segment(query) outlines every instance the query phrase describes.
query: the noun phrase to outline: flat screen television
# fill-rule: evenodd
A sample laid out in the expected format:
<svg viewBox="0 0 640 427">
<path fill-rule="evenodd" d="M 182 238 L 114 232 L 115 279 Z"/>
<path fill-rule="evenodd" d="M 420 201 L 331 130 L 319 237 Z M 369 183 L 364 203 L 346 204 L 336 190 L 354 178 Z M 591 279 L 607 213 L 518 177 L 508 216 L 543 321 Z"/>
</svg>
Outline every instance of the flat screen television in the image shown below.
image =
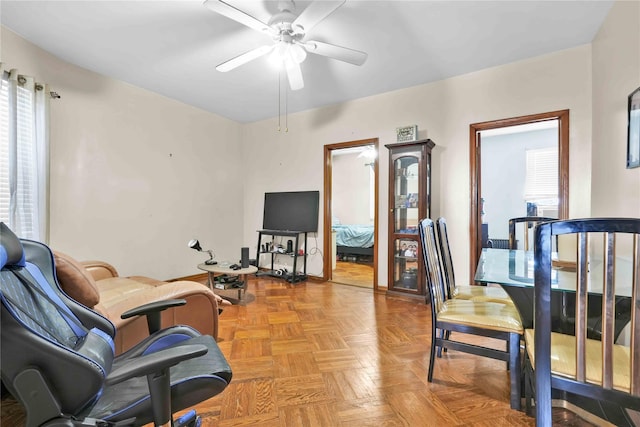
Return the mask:
<svg viewBox="0 0 640 427">
<path fill-rule="evenodd" d="M 297 192 L 271 192 L 265 193 L 264 206 L 263 229 L 268 230 L 309 232 L 317 232 L 318 226 L 319 202 L 319 191 L 299 191 Z"/>
</svg>

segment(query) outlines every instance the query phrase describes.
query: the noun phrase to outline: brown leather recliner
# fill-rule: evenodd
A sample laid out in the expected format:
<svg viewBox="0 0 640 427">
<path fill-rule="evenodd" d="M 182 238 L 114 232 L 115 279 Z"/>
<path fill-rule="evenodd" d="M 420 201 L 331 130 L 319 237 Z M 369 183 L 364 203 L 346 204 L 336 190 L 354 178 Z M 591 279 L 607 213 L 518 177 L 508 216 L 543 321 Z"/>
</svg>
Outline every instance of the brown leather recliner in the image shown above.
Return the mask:
<svg viewBox="0 0 640 427">
<path fill-rule="evenodd" d="M 120 316 L 127 311 L 148 303 L 172 299 L 186 299 L 186 305 L 168 308 L 161 313 L 161 328 L 182 323 L 193 327 L 204 335 L 210 335 L 217 339 L 218 327 L 218 309 L 220 304 L 228 304 L 204 285 L 196 282 L 184 281 L 166 282 L 141 276 L 120 277 L 114 266 L 102 261 L 91 261 L 79 262 L 64 253 L 54 251 L 57 278 L 62 289 L 71 297 L 82 304 L 95 310 L 110 320 L 117 329 L 115 340 L 116 354 L 122 353 L 147 336 L 149 332 L 145 316 L 136 316 L 123 320 Z"/>
</svg>

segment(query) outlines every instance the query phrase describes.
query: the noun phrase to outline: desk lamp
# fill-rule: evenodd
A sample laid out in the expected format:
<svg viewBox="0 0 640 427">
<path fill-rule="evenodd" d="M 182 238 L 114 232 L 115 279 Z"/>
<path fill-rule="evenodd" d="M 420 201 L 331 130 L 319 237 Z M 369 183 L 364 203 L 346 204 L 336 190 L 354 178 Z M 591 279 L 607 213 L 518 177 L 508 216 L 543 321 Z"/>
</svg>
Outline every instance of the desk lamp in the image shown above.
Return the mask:
<svg viewBox="0 0 640 427">
<path fill-rule="evenodd" d="M 214 256 L 212 251 L 210 250 L 203 250 L 200 245 L 199 241 L 197 239 L 193 239 L 188 242 L 188 247 L 198 251 L 199 252 L 206 252 L 209 254 L 210 258 L 204 262 L 207 265 L 213 265 L 218 264 L 216 263 L 218 262 L 213 259 Z"/>
</svg>

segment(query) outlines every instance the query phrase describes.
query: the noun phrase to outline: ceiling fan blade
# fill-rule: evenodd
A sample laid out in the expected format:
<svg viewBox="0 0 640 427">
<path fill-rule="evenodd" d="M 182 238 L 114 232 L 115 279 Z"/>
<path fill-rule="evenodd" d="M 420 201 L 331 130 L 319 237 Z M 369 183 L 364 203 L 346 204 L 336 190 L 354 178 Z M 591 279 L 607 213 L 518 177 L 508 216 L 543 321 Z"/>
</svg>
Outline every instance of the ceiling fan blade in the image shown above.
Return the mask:
<svg viewBox="0 0 640 427">
<path fill-rule="evenodd" d="M 316 25 L 344 4 L 346 0 L 317 0 L 308 5 L 292 24 L 293 29 L 297 26 L 301 27 L 303 32 L 307 33 Z"/>
<path fill-rule="evenodd" d="M 272 29 L 266 24 L 243 11 L 221 0 L 205 0 L 204 6 L 217 13 L 258 31 L 271 33 Z"/>
<path fill-rule="evenodd" d="M 234 69 L 250 61 L 258 58 L 270 52 L 274 47 L 274 45 L 265 45 L 244 53 L 240 55 L 222 63 L 216 66 L 216 70 L 222 72 L 226 72 Z"/>
<path fill-rule="evenodd" d="M 317 41 L 310 41 L 303 44 L 303 45 L 308 52 L 328 57 L 350 63 L 356 65 L 363 65 L 368 56 L 365 52 Z"/>
<path fill-rule="evenodd" d="M 288 64 L 286 70 L 291 90 L 298 90 L 304 88 L 304 83 L 300 65 L 295 63 L 290 63 L 292 64 Z"/>
</svg>

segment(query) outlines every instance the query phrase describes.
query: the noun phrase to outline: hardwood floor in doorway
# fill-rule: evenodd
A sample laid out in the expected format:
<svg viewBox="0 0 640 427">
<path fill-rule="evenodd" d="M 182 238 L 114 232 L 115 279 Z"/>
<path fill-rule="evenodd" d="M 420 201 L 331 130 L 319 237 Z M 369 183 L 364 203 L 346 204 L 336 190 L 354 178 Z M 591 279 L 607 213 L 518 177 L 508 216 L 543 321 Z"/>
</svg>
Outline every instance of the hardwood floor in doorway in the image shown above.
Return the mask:
<svg viewBox="0 0 640 427">
<path fill-rule="evenodd" d="M 336 264 L 336 268 L 332 273 L 332 282 L 342 284 L 368 288 L 373 288 L 373 263 L 357 263 L 353 262 L 337 261 Z"/>
</svg>

